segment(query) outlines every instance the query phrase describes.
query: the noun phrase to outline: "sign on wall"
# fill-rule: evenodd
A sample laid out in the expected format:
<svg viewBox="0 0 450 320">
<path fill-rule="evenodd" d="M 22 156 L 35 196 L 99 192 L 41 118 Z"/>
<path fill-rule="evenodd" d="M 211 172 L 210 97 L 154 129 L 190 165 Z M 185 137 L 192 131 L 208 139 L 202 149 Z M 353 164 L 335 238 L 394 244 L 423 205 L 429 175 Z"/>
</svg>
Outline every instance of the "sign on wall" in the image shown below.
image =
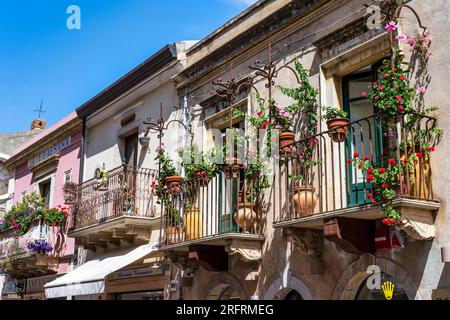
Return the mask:
<svg viewBox="0 0 450 320">
<path fill-rule="evenodd" d="M 24 279 L 7 278 L 3 285 L 2 294 L 3 295 L 16 294 L 23 293 L 25 289 L 26 285 L 26 280 Z"/>
<path fill-rule="evenodd" d="M 128 270 L 118 271 L 114 273 L 110 276 L 110 280 L 116 280 L 132 278 L 145 277 L 150 276 L 163 275 L 165 271 L 161 268 L 149 267 L 143 267 L 145 268 L 132 269 Z"/>
<path fill-rule="evenodd" d="M 27 293 L 30 292 L 40 291 L 44 290 L 44 285 L 50 282 L 51 282 L 61 276 L 60 274 L 58 275 L 53 275 L 36 278 L 27 279 L 27 284 L 26 289 Z"/>
<path fill-rule="evenodd" d="M 28 162 L 28 168 L 30 168 L 38 164 L 53 155 L 58 153 L 71 145 L 72 141 L 71 136 L 69 136 L 51 147 L 32 159 L 31 158 Z"/>
</svg>

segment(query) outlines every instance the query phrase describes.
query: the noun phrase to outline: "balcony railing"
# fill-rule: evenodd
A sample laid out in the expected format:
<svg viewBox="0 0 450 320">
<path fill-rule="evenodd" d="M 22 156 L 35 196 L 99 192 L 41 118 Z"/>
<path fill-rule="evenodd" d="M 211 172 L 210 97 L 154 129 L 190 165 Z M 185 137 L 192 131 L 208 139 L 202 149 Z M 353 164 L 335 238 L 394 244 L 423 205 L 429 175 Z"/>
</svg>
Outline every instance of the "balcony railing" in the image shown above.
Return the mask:
<svg viewBox="0 0 450 320">
<path fill-rule="evenodd" d="M 58 227 L 51 227 L 47 225 L 36 222 L 25 235 L 17 237 L 14 229 L 4 230 L 1 232 L 0 249 L 0 262 L 4 267 L 6 272 L 17 277 L 24 277 L 37 276 L 56 273 L 58 269 L 59 263 L 58 257 L 62 251 L 64 246 L 64 242 Z M 33 243 L 37 240 L 44 241 L 50 245 L 53 250 L 44 254 L 35 252 L 27 247 L 29 243 Z"/>
<path fill-rule="evenodd" d="M 220 173 L 208 181 L 199 182 L 195 180 L 184 182 L 181 192 L 177 194 L 167 192 L 166 201 L 163 200 L 164 206 L 161 235 L 161 243 L 167 246 L 185 243 L 205 242 L 214 245 L 220 245 L 220 241 L 232 238 L 249 239 L 262 235 L 260 209 L 257 204 L 259 200 L 253 201 L 250 195 L 254 196 L 252 179 L 246 177 L 243 168 L 235 172 L 233 177 Z"/>
<path fill-rule="evenodd" d="M 367 173 L 355 166 L 353 160 L 356 154 L 361 159 L 369 160 L 374 165 L 382 166 L 392 158 L 400 168 L 398 175 L 399 184 L 396 191 L 396 197 L 429 201 L 434 201 L 431 181 L 430 154 L 430 146 L 435 146 L 436 133 L 435 129 L 436 119 L 424 115 L 414 114 L 405 114 L 395 120 L 387 120 L 376 114 L 351 123 L 332 132 L 327 131 L 295 143 L 294 152 L 283 159 L 280 163 L 279 174 L 276 180 L 277 190 L 274 200 L 274 222 L 277 227 L 303 218 L 314 219 L 315 216 L 340 212 L 351 208 L 378 207 L 373 202 L 373 185 L 368 179 Z M 406 165 L 408 159 L 414 160 Z"/>
<path fill-rule="evenodd" d="M 131 217 L 153 218 L 158 214 L 159 206 L 156 198 L 152 193 L 152 185 L 157 175 L 157 170 L 124 166 L 122 166 L 108 172 L 107 183 L 103 184 L 94 179 L 85 182 L 78 187 L 77 198 L 77 203 L 73 208 L 73 218 L 71 222 L 71 231 L 72 231 L 104 223 L 113 219 L 124 216 Z"/>
</svg>

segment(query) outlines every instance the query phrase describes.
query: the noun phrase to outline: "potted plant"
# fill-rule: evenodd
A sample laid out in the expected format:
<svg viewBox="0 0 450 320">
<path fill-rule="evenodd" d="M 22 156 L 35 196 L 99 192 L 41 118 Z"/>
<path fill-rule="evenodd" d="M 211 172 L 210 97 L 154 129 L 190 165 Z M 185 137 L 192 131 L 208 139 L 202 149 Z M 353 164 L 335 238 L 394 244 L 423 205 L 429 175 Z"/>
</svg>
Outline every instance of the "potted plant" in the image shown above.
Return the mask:
<svg viewBox="0 0 450 320">
<path fill-rule="evenodd" d="M 331 139 L 335 142 L 339 143 L 344 142 L 347 138 L 350 123 L 349 116 L 347 112 L 339 108 L 324 106 L 323 111 L 324 113 L 322 117 L 326 122 Z"/>
<path fill-rule="evenodd" d="M 77 184 L 71 181 L 66 181 L 63 187 L 64 193 L 64 201 L 66 205 L 72 205 L 76 203 L 77 193 Z"/>
<path fill-rule="evenodd" d="M 179 211 L 170 201 L 165 201 L 165 212 L 166 226 L 165 230 L 166 236 L 166 241 L 167 245 L 174 244 L 178 243 L 184 240 L 185 229 L 184 229 L 182 224 L 183 222 Z"/>
<path fill-rule="evenodd" d="M 206 155 L 203 151 L 199 152 L 197 145 L 190 145 L 187 150 L 181 149 L 179 152 L 180 157 L 183 159 L 182 165 L 185 171 L 185 176 L 188 181 L 196 180 L 200 187 L 207 187 L 211 179 L 217 175 L 218 171 L 216 164 L 212 160 L 213 157 L 212 154 Z"/>
<path fill-rule="evenodd" d="M 160 168 L 159 177 L 159 183 L 167 187 L 167 190 L 171 195 L 178 196 L 181 194 L 182 189 L 183 177 L 180 176 L 174 164 L 172 159 L 170 159 L 166 152 L 163 148 L 158 148 L 157 155 L 155 159 L 159 164 Z"/>
<path fill-rule="evenodd" d="M 306 184 L 303 176 L 292 176 L 291 178 L 294 182 L 293 192 L 294 192 L 293 200 L 294 204 L 294 209 L 296 213 L 296 217 L 303 217 L 313 215 L 316 206 L 319 199 L 319 197 L 316 193 L 316 188 L 311 184 Z"/>
<path fill-rule="evenodd" d="M 36 240 L 28 242 L 27 247 L 31 252 L 40 255 L 47 255 L 47 254 L 52 252 L 53 248 L 51 244 L 50 244 L 45 240 L 40 239 L 36 239 Z"/>
<path fill-rule="evenodd" d="M 109 176 L 108 172 L 103 168 L 98 168 L 95 170 L 94 177 L 96 180 L 96 184 L 95 189 L 99 191 L 106 191 L 108 190 Z"/>
</svg>

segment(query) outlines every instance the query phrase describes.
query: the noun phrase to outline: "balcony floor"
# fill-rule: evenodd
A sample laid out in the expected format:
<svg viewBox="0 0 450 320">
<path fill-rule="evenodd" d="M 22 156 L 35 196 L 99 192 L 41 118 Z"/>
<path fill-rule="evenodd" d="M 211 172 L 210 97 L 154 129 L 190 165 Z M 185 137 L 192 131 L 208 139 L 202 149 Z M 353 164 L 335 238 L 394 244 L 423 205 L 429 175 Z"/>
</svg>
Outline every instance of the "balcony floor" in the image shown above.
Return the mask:
<svg viewBox="0 0 450 320">
<path fill-rule="evenodd" d="M 280 228 L 293 227 L 307 229 L 318 229 L 316 230 L 324 229 L 324 224 L 325 220 L 336 218 L 347 218 L 367 220 L 378 220 L 386 217 L 381 213 L 381 209 L 379 205 L 364 205 L 362 206 L 352 207 L 309 216 L 280 222 L 274 222 L 274 228 Z M 429 211 L 437 211 L 440 207 L 440 203 L 437 201 L 429 201 L 407 198 L 399 198 L 393 201 L 393 207 L 411 208 Z"/>
<path fill-rule="evenodd" d="M 248 233 L 227 233 L 223 234 L 205 237 L 199 239 L 191 240 L 169 245 L 164 245 L 160 247 L 160 251 L 177 251 L 188 252 L 190 246 L 198 245 L 217 246 L 225 246 L 229 245 L 234 241 L 248 241 L 263 242 L 265 238 L 263 235 L 252 234 Z"/>
</svg>

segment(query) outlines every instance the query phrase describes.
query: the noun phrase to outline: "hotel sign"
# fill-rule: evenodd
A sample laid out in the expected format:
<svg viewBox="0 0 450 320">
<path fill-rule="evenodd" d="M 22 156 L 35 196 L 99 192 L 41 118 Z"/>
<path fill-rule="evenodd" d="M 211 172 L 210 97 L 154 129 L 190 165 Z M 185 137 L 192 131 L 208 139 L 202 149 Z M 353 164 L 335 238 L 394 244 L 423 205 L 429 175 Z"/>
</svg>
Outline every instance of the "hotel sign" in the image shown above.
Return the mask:
<svg viewBox="0 0 450 320">
<path fill-rule="evenodd" d="M 36 278 L 27 279 L 27 281 L 26 292 L 39 291 L 45 290 L 44 289 L 44 285 L 56 279 L 62 275 L 50 275 L 52 276 L 47 276 Z"/>
<path fill-rule="evenodd" d="M 71 140 L 71 135 L 63 140 L 49 148 L 37 156 L 32 159 L 31 158 L 28 162 L 28 168 L 31 168 L 36 165 L 42 162 L 53 155 L 58 153 L 71 145 L 72 141 Z"/>
<path fill-rule="evenodd" d="M 145 267 L 145 268 L 132 269 L 128 270 L 118 271 L 114 273 L 110 276 L 110 280 L 117 280 L 133 278 L 144 277 L 150 276 L 163 275 L 164 274 L 164 270 L 160 268 L 149 267 Z"/>
</svg>

